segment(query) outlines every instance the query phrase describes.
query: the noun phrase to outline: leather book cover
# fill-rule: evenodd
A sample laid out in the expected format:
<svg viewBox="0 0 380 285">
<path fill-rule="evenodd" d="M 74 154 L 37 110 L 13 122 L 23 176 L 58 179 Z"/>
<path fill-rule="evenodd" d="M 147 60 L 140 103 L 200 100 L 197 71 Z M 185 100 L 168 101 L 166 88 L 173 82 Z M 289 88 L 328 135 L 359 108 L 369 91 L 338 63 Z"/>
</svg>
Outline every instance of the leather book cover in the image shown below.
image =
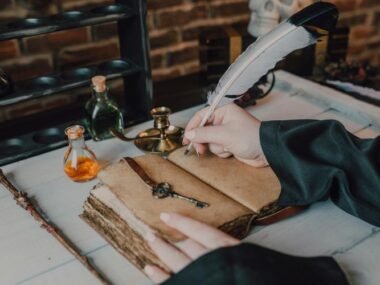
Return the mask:
<svg viewBox="0 0 380 285">
<path fill-rule="evenodd" d="M 247 235 L 253 222 L 267 216 L 271 216 L 282 210 L 275 203 L 280 193 L 280 183 L 270 167 L 260 168 L 253 168 L 233 158 L 222 159 L 212 155 L 198 156 L 183 156 L 184 149 L 179 149 L 169 155 L 168 159 L 153 155 L 143 155 L 134 159 L 154 182 L 168 182 L 174 192 L 208 203 L 210 207 L 202 208 L 196 208 L 193 204 L 183 200 L 170 197 L 162 199 L 158 199 L 153 196 L 150 188 L 124 159 L 103 169 L 98 175 L 101 183 L 92 190 L 89 197 L 85 203 L 82 218 L 107 240 L 111 245 L 141 270 L 147 263 L 165 267 L 147 246 L 143 237 L 148 230 L 153 232 L 174 243 L 183 240 L 184 236 L 164 224 L 159 218 L 160 212 L 177 212 L 212 225 L 238 238 L 242 238 Z"/>
</svg>

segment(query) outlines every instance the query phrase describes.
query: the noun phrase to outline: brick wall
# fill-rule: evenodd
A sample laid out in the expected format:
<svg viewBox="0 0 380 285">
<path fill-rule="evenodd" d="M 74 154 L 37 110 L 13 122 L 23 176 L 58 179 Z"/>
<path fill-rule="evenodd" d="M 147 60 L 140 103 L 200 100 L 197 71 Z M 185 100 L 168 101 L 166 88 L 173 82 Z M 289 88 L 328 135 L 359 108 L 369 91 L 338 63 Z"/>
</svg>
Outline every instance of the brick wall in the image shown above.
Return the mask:
<svg viewBox="0 0 380 285">
<path fill-rule="evenodd" d="M 151 53 L 151 60 L 154 78 L 156 80 L 193 72 L 198 69 L 198 45 L 197 41 L 198 31 L 200 27 L 223 25 L 231 23 L 247 23 L 249 19 L 248 0 L 148 0 L 148 14 L 147 21 L 150 33 Z M 23 79 L 57 70 L 93 63 L 118 56 L 118 43 L 116 35 L 116 25 L 112 23 L 70 30 L 16 40 L 0 42 L 0 66 L 10 73 L 15 80 Z M 379 50 L 380 46 L 380 2 L 376 0 L 329 0 L 338 6 L 341 12 L 340 24 L 351 26 L 349 58 L 371 59 L 378 64 L 380 60 Z M 66 10 L 92 7 L 101 4 L 113 3 L 113 0 L 2 0 L 0 6 L 0 22 L 30 16 L 38 16 L 51 14 Z"/>
<path fill-rule="evenodd" d="M 151 62 L 154 80 L 160 80 L 194 72 L 199 69 L 197 40 L 199 28 L 209 26 L 224 25 L 234 23 L 248 23 L 250 14 L 247 0 L 148 0 L 148 11 L 147 22 L 150 34 L 151 52 Z M 116 27 L 114 23 L 106 24 L 63 31 L 50 34 L 9 41 L 0 42 L 0 66 L 10 73 L 15 80 L 19 80 L 46 73 L 92 63 L 119 56 Z M 351 29 L 349 53 L 349 58 L 369 59 L 376 64 L 380 64 L 380 0 L 329 0 L 338 6 L 341 12 L 340 25 L 349 25 Z M 0 21 L 4 22 L 23 17 L 48 15 L 67 10 L 86 8 L 102 4 L 113 3 L 113 0 L 0 0 Z M 311 2 L 314 0 L 300 0 L 304 2 Z"/>
</svg>

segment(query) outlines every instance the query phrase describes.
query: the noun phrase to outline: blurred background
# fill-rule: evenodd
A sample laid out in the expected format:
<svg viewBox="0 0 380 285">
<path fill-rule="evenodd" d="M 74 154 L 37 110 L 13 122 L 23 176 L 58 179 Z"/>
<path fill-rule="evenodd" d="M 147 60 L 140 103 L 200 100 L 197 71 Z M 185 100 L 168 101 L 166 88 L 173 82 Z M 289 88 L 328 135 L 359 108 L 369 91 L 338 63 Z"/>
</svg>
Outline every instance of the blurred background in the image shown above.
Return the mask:
<svg viewBox="0 0 380 285">
<path fill-rule="evenodd" d="M 147 0 L 148 12 L 146 21 L 148 25 L 151 51 L 150 56 L 153 80 L 160 81 L 200 71 L 198 34 L 203 27 L 212 27 L 236 24 L 248 25 L 250 14 L 247 0 Z M 0 66 L 10 75 L 13 80 L 19 80 L 49 73 L 55 70 L 62 70 L 119 57 L 119 42 L 117 38 L 117 27 L 115 22 L 73 29 L 54 33 L 0 42 Z M 370 60 L 372 64 L 379 65 L 380 59 L 380 0 L 333 0 L 340 10 L 340 16 L 339 25 L 350 27 L 348 55 L 348 59 Z M 114 0 L 2 0 L 0 4 L 0 22 L 6 22 L 27 17 L 46 16 L 64 11 L 88 8 L 106 4 L 113 4 Z M 0 110 L 0 122 L 20 116 L 37 112 L 41 109 L 53 108 L 59 105 L 67 103 L 74 98 L 70 95 L 65 96 L 56 96 L 35 101 L 30 101 Z M 114 94 L 122 82 L 113 82 Z M 300 5 L 308 5 L 311 1 L 302 1 Z"/>
<path fill-rule="evenodd" d="M 280 6 L 289 8 L 290 15 L 315 1 L 311 0 L 146 0 L 147 14 L 144 20 L 149 34 L 145 40 L 149 43 L 147 81 L 143 88 L 150 88 L 150 71 L 153 82 L 153 93 L 152 100 L 147 108 L 164 105 L 176 111 L 204 102 L 205 90 L 214 84 L 233 60 L 256 38 L 247 32 L 252 12 L 277 15 L 282 13 L 277 10 Z M 82 27 L 0 41 L 0 68 L 6 72 L 13 82 L 16 82 L 96 64 L 120 57 L 120 37 L 118 29 L 118 21 L 109 21 L 106 23 L 86 25 Z M 370 64 L 375 67 L 380 66 L 380 0 L 329 0 L 338 7 L 340 14 L 338 26 L 340 30 L 326 44 L 308 48 L 278 66 L 302 76 L 311 76 L 314 81 L 319 75 L 315 67 L 328 64 L 333 59 Z M 79 119 L 84 104 L 91 96 L 91 88 L 82 84 L 80 88 L 71 88 L 52 96 L 43 96 L 30 100 L 24 100 L 16 104 L 0 104 L 0 159 L 14 155 L 18 156 L 28 139 L 36 137 L 33 133 L 60 125 L 59 129 L 45 134 L 53 134 L 46 144 L 47 148 L 42 148 L 35 154 L 61 146 L 66 142 L 62 130 L 70 121 Z M 34 17 L 45 17 L 74 10 L 84 10 L 102 6 L 115 4 L 115 0 L 0 0 L 0 24 L 6 27 L 6 23 Z M 125 110 L 126 83 L 120 75 L 108 82 L 111 95 Z M 354 68 L 354 75 L 358 75 L 361 83 L 366 82 L 366 69 Z M 352 72 L 352 68 L 338 66 L 331 69 L 334 74 L 342 72 Z M 29 150 L 36 150 L 35 145 L 29 144 Z M 145 3 L 143 0 L 139 1 L 131 0 L 131 3 Z M 135 45 L 133 38 L 129 39 L 131 46 Z M 12 97 L 14 93 L 8 93 L 7 97 Z M 50 143 L 60 142 L 53 147 Z M 75 108 L 75 116 L 70 114 Z M 139 121 L 148 119 L 147 115 Z M 121 1 L 128 5 L 128 1 Z"/>
</svg>

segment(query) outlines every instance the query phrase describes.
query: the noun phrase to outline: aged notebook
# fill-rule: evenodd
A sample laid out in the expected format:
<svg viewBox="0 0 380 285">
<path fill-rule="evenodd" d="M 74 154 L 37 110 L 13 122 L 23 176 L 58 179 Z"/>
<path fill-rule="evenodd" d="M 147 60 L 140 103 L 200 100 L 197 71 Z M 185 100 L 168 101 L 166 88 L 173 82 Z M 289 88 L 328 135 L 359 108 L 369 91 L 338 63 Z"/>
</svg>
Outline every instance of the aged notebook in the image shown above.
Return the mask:
<svg viewBox="0 0 380 285">
<path fill-rule="evenodd" d="M 165 267 L 148 247 L 143 238 L 147 230 L 152 230 L 161 236 L 173 242 L 183 240 L 184 236 L 165 225 L 158 217 L 161 212 L 177 212 L 207 223 L 216 227 L 238 238 L 243 238 L 249 232 L 252 222 L 270 222 L 295 213 L 297 209 L 286 208 L 282 209 L 275 204 L 280 192 L 280 183 L 270 167 L 260 168 L 254 168 L 238 161 L 234 158 L 222 159 L 210 154 L 199 156 L 184 156 L 184 149 L 179 149 L 169 155 L 167 159 L 153 155 L 143 155 L 134 159 L 155 182 L 168 182 L 177 193 L 208 203 L 211 206 L 201 209 L 188 202 L 173 198 L 158 199 L 154 198 L 149 187 L 124 159 L 115 164 L 108 166 L 97 175 L 101 181 L 91 192 L 84 206 L 83 219 L 89 224 L 123 255 L 141 270 L 147 263 Z"/>
</svg>

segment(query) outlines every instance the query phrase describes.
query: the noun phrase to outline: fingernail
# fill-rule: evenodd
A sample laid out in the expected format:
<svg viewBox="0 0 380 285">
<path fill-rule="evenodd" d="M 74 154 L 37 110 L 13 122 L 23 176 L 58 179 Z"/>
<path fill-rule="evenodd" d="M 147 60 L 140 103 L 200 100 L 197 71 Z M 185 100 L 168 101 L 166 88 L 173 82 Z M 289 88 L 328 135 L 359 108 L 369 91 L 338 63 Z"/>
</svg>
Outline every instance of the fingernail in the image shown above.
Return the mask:
<svg viewBox="0 0 380 285">
<path fill-rule="evenodd" d="M 164 212 L 160 214 L 160 219 L 166 223 L 168 223 L 170 219 L 170 215 L 167 213 Z"/>
<path fill-rule="evenodd" d="M 156 237 L 152 232 L 148 231 L 145 236 L 145 239 L 150 242 L 153 242 L 156 238 Z"/>
<path fill-rule="evenodd" d="M 147 264 L 144 268 L 145 273 L 149 276 L 152 276 L 154 274 L 154 270 L 152 266 L 148 265 Z"/>
<path fill-rule="evenodd" d="M 192 130 L 190 131 L 189 131 L 185 133 L 185 137 L 190 140 L 192 140 L 195 136 L 195 132 L 196 131 Z"/>
</svg>

